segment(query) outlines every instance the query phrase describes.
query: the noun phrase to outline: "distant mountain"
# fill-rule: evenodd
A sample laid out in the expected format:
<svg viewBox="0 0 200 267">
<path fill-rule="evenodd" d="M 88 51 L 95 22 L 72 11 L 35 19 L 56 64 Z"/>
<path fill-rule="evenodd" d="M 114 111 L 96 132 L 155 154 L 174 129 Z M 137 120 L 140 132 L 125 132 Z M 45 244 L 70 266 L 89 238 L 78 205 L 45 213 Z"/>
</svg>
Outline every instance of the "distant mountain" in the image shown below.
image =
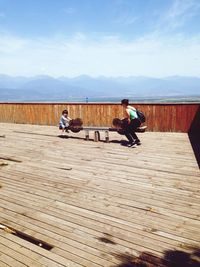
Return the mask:
<svg viewBox="0 0 200 267">
<path fill-rule="evenodd" d="M 132 97 L 146 97 L 151 98 L 180 96 L 200 96 L 200 78 L 196 77 L 173 76 L 164 78 L 155 78 L 139 76 L 121 77 L 106 77 L 102 76 L 97 78 L 93 78 L 87 75 L 83 75 L 73 78 L 63 77 L 55 78 L 46 75 L 42 75 L 31 77 L 13 77 L 1 74 L 0 77 L 0 101 L 53 101 L 70 101 L 74 99 L 79 100 L 87 98 L 103 98 Z"/>
<path fill-rule="evenodd" d="M 0 89 L 3 88 L 11 88 L 15 89 L 20 87 L 21 86 L 31 78 L 22 77 L 18 76 L 20 77 L 13 77 L 6 75 L 0 74 Z"/>
</svg>

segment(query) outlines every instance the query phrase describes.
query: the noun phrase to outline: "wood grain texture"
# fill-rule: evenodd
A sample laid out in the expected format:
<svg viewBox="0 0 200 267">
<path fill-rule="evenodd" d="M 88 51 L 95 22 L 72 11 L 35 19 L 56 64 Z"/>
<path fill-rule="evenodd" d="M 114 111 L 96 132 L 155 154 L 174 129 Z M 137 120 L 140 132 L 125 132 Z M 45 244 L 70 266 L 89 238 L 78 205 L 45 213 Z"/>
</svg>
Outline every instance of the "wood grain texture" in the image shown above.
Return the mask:
<svg viewBox="0 0 200 267">
<path fill-rule="evenodd" d="M 190 248 L 199 248 L 200 240 L 200 199 L 199 195 L 200 189 L 200 173 L 187 134 L 181 133 L 147 133 L 139 135 L 142 142 L 141 146 L 133 149 L 120 145 L 121 136 L 110 132 L 111 139 L 116 141 L 107 144 L 103 142 L 84 141 L 84 133 L 72 134 L 67 138 L 58 138 L 59 130 L 54 126 L 46 126 L 0 123 L 0 132 L 7 137 L 0 139 L 0 159 L 5 165 L 0 166 L 0 224 L 4 224 L 35 238 L 51 244 L 53 249 L 48 251 L 7 232 L 0 230 L 0 266 L 19 267 L 27 266 L 32 267 L 111 267 L 134 266 L 133 264 L 122 264 L 121 259 L 123 255 L 133 258 L 149 252 L 155 257 L 164 258 L 166 251 L 172 252 L 177 251 L 184 253 L 189 253 Z M 199 266 L 175 264 L 162 267 L 177 266 Z M 159 267 L 155 264 L 150 266 Z"/>
<path fill-rule="evenodd" d="M 32 124 L 41 125 L 58 125 L 60 115 L 63 109 L 67 109 L 71 118 L 79 117 L 82 118 L 85 126 L 112 126 L 112 119 L 116 117 L 123 117 L 123 109 L 120 104 L 106 103 L 91 103 L 87 104 L 81 103 L 0 103 L 0 122 Z M 148 126 L 148 131 L 173 132 L 188 132 L 191 128 L 195 131 L 200 131 L 200 125 L 199 120 L 195 119 L 195 117 L 199 117 L 200 111 L 200 104 L 140 104 L 138 103 L 133 105 L 144 113 L 147 120 L 145 124 Z"/>
</svg>

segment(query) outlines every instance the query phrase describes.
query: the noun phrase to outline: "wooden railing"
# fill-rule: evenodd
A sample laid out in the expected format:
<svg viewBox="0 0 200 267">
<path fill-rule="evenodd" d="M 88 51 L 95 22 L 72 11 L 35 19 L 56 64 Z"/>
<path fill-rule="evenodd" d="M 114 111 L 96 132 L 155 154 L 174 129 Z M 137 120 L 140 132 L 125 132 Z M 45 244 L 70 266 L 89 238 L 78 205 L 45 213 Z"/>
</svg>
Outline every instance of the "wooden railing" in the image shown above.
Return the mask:
<svg viewBox="0 0 200 267">
<path fill-rule="evenodd" d="M 58 125 L 60 115 L 63 109 L 68 109 L 71 118 L 79 117 L 83 119 L 85 126 L 111 126 L 113 117 L 123 117 L 123 109 L 120 104 L 110 103 L 34 103 L 0 103 L 0 122 L 17 123 L 47 125 Z M 192 128 L 193 131 L 200 131 L 200 103 L 184 104 L 155 104 L 149 103 L 147 104 L 139 103 L 133 105 L 145 113 L 147 120 L 145 124 L 148 126 L 148 130 L 151 131 L 189 132 Z"/>
</svg>

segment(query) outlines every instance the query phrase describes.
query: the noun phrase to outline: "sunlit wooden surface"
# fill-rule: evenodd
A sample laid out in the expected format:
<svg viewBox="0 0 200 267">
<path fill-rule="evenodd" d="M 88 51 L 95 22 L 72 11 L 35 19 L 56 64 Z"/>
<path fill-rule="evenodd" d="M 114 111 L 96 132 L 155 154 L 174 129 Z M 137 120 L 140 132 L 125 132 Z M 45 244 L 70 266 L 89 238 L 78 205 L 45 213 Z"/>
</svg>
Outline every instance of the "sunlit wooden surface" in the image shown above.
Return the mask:
<svg viewBox="0 0 200 267">
<path fill-rule="evenodd" d="M 123 146 L 118 142 L 123 137 L 111 132 L 111 143 L 83 141 L 83 133 L 75 134 L 69 134 L 73 138 L 59 138 L 57 127 L 11 124 L 0 123 L 0 174 L 0 224 L 6 225 L 52 245 L 52 250 L 48 251 L 16 236 L 4 230 L 0 230 L 0 267 L 8 266 L 13 267 L 30 266 L 37 267 L 42 266 L 55 267 L 59 266 L 84 267 L 119 267 L 126 266 L 121 255 L 138 256 L 145 252 L 151 253 L 159 258 L 163 258 L 166 251 L 180 250 L 187 251 L 189 247 L 198 247 L 200 242 L 200 172 L 192 149 L 187 134 L 179 133 L 150 133 L 140 134 L 142 145 L 132 149 Z"/>
</svg>

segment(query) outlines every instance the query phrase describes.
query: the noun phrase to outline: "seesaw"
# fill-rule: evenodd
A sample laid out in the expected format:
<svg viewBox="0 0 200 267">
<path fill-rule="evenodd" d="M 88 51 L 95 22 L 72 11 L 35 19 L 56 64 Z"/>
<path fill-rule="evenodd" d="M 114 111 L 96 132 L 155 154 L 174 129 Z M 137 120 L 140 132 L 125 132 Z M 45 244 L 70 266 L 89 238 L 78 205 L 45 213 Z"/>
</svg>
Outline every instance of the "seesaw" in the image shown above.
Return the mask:
<svg viewBox="0 0 200 267">
<path fill-rule="evenodd" d="M 67 129 L 70 130 L 75 133 L 77 133 L 81 131 L 85 131 L 85 140 L 89 140 L 89 135 L 90 131 L 93 131 L 94 133 L 94 141 L 96 142 L 100 141 L 100 132 L 103 132 L 105 135 L 105 142 L 108 143 L 109 143 L 109 132 L 118 132 L 119 134 L 123 134 L 123 131 L 115 128 L 107 127 L 92 127 L 88 126 L 84 127 L 74 127 L 72 126 Z M 137 132 L 144 133 L 147 127 L 148 126 L 141 126 L 137 128 L 136 131 Z"/>
</svg>

